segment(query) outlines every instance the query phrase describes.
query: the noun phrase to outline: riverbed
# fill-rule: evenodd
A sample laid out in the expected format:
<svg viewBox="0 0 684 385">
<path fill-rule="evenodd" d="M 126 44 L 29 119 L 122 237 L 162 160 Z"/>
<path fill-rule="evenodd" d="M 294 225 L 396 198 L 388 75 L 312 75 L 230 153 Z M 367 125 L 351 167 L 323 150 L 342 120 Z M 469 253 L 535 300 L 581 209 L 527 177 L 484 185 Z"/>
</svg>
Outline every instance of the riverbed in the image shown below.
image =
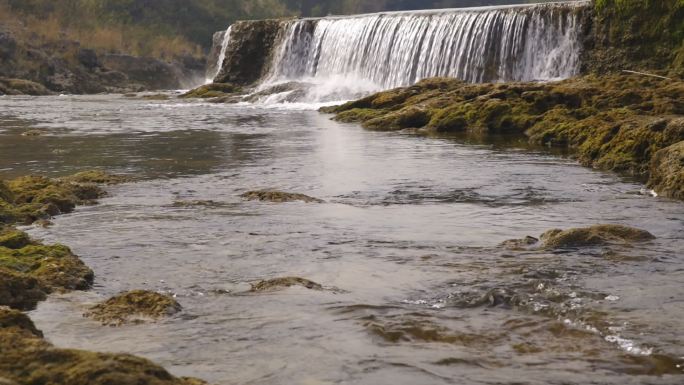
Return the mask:
<svg viewBox="0 0 684 385">
<path fill-rule="evenodd" d="M 55 177 L 93 168 L 132 175 L 137 181 L 110 188 L 110 198 L 55 219 L 52 228 L 28 228 L 33 238 L 69 245 L 97 274 L 92 291 L 54 295 L 30 315 L 49 340 L 59 347 L 130 353 L 150 358 L 176 375 L 199 377 L 216 384 L 555 384 L 578 383 L 623 384 L 680 384 L 682 379 L 684 292 L 684 204 L 651 195 L 639 181 L 582 167 L 570 158 L 518 142 L 418 136 L 407 133 L 365 131 L 356 125 L 333 122 L 314 105 L 224 105 L 180 100 L 150 101 L 116 95 L 0 98 L 0 178 L 36 173 Z M 505 240 L 538 235 L 549 229 L 588 226 L 600 223 L 623 224 L 651 231 L 658 239 L 643 244 L 548 251 L 510 250 L 497 246 Z M 147 289 L 174 294 L 185 310 L 178 316 L 152 324 L 109 328 L 81 316 L 88 307 L 122 290 Z M 298 287 L 266 294 L 245 293 L 255 281 L 286 276 L 306 277 L 323 285 L 327 290 L 315 291 Z M 326 203 L 269 203 L 246 201 L 239 196 L 245 191 L 270 188 L 310 195 Z M 30 130 L 42 131 L 37 137 L 21 135 Z M 526 298 L 523 307 L 509 298 Z"/>
</svg>

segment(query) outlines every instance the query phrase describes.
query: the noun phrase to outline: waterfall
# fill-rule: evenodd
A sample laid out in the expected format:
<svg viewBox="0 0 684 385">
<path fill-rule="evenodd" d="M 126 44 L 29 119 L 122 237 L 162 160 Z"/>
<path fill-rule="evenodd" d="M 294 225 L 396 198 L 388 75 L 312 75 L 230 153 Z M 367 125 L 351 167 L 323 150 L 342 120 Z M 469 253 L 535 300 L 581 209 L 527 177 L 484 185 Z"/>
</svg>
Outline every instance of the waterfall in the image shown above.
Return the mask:
<svg viewBox="0 0 684 385">
<path fill-rule="evenodd" d="M 208 83 L 213 81 L 214 78 L 218 75 L 221 70 L 224 61 L 226 57 L 226 52 L 230 41 L 232 29 L 232 25 L 227 28 L 227 29 L 223 35 L 223 39 L 221 45 L 216 66 L 216 70 L 214 74 L 208 79 Z"/>
<path fill-rule="evenodd" d="M 578 74 L 580 61 L 582 9 L 587 9 L 588 1 L 571 2 L 407 12 L 395 12 L 315 19 L 302 19 L 286 22 L 283 27 L 282 40 L 274 51 L 269 73 L 264 79 L 260 88 L 279 83 L 294 81 L 323 84 L 333 81 L 331 88 L 349 85 L 354 82 L 363 89 L 385 89 L 412 84 L 421 79 L 431 77 L 454 77 L 470 82 L 511 81 L 544 81 L 567 78 Z"/>
</svg>

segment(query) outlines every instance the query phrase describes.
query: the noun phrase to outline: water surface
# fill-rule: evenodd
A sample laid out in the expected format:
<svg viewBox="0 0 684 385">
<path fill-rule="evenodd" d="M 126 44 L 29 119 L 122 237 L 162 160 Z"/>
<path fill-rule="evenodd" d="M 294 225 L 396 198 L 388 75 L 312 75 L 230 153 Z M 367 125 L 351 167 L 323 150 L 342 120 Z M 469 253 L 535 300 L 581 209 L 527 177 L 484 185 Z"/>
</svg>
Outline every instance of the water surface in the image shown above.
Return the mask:
<svg viewBox="0 0 684 385">
<path fill-rule="evenodd" d="M 197 102 L 153 101 L 111 96 L 0 97 L 0 178 L 36 173 L 57 176 L 95 167 L 133 175 L 139 181 L 111 188 L 110 198 L 55 219 L 53 228 L 29 230 L 35 238 L 67 244 L 97 273 L 93 291 L 54 296 L 30 314 L 49 340 L 62 347 L 133 353 L 155 360 L 175 374 L 200 377 L 217 384 L 556 384 L 579 383 L 622 384 L 679 384 L 683 378 L 676 367 L 684 353 L 681 334 L 684 316 L 684 204 L 639 193 L 643 186 L 610 173 L 588 170 L 569 159 L 545 152 L 491 144 L 473 144 L 450 138 L 427 138 L 398 133 L 367 132 L 355 125 L 337 123 L 311 109 L 283 106 L 217 105 Z M 547 229 L 589 225 L 614 222 L 650 230 L 659 239 L 642 245 L 548 252 L 510 251 L 496 246 L 504 240 L 543 233 Z M 173 293 L 184 308 L 182 315 L 155 324 L 108 328 L 80 316 L 89 306 L 123 290 L 143 288 Z M 244 293 L 254 281 L 283 276 L 301 276 L 337 289 L 318 292 L 300 288 L 258 295 Z M 266 188 L 298 192 L 326 200 L 324 204 L 247 202 L 238 197 L 245 191 Z M 40 137 L 21 136 L 32 128 L 46 132 Z"/>
</svg>

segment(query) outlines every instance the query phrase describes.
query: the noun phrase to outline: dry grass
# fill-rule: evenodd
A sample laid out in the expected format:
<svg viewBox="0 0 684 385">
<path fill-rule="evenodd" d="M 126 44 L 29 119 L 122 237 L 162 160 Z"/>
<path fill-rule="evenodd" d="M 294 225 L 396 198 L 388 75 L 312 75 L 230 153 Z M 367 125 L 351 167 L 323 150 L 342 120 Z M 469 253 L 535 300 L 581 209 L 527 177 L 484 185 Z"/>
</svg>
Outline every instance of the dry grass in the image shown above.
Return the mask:
<svg viewBox="0 0 684 385">
<path fill-rule="evenodd" d="M 56 15 L 51 15 L 46 18 L 40 18 L 15 12 L 9 7 L 6 1 L 0 0 L 0 25 L 11 30 L 20 40 L 39 45 L 53 44 L 66 40 L 71 40 L 79 42 L 80 46 L 103 52 L 128 54 L 138 56 L 148 56 L 168 60 L 176 57 L 188 55 L 196 57 L 202 57 L 202 48 L 183 37 L 179 36 L 172 37 L 163 35 L 155 35 L 141 27 L 115 24 L 111 25 L 99 25 L 95 28 L 84 26 L 77 27 L 64 25 Z"/>
</svg>

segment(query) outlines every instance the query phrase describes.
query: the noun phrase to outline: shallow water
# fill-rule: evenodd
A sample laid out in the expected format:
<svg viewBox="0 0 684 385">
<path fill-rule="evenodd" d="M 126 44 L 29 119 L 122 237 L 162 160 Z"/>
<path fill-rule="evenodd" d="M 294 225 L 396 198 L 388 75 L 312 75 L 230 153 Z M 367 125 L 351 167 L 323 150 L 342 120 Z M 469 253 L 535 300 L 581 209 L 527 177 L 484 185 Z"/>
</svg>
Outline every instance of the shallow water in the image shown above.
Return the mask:
<svg viewBox="0 0 684 385">
<path fill-rule="evenodd" d="M 136 175 L 140 181 L 111 188 L 110 198 L 55 219 L 54 227 L 29 229 L 33 237 L 69 245 L 96 273 L 96 287 L 90 292 L 54 296 L 30 314 L 49 339 L 58 346 L 140 354 L 165 366 L 174 374 L 200 377 L 218 384 L 565 384 L 570 383 L 677 384 L 682 382 L 684 295 L 684 204 L 639 193 L 643 186 L 610 173 L 592 171 L 557 155 L 491 144 L 471 144 L 452 138 L 425 138 L 407 134 L 367 132 L 354 125 L 336 123 L 305 106 L 234 106 L 174 101 L 152 102 L 112 95 L 84 97 L 0 97 L 0 177 L 7 178 L 32 172 L 55 176 L 95 167 Z M 508 251 L 496 246 L 504 240 L 540 234 L 547 229 L 589 225 L 598 223 L 620 223 L 652 231 L 659 239 L 642 245 L 553 252 Z M 122 290 L 141 288 L 174 293 L 184 309 L 180 316 L 154 324 L 109 329 L 80 316 L 88 306 Z M 283 276 L 302 276 L 337 290 L 318 291 L 296 288 L 265 294 L 244 294 L 252 281 Z M 238 195 L 261 187 L 299 192 L 326 200 L 324 204 L 246 202 Z M 45 130 L 44 136 L 21 136 L 28 129 Z M 211 200 L 214 204 L 177 205 L 173 203 Z M 513 304 L 512 295 L 526 300 Z"/>
</svg>

